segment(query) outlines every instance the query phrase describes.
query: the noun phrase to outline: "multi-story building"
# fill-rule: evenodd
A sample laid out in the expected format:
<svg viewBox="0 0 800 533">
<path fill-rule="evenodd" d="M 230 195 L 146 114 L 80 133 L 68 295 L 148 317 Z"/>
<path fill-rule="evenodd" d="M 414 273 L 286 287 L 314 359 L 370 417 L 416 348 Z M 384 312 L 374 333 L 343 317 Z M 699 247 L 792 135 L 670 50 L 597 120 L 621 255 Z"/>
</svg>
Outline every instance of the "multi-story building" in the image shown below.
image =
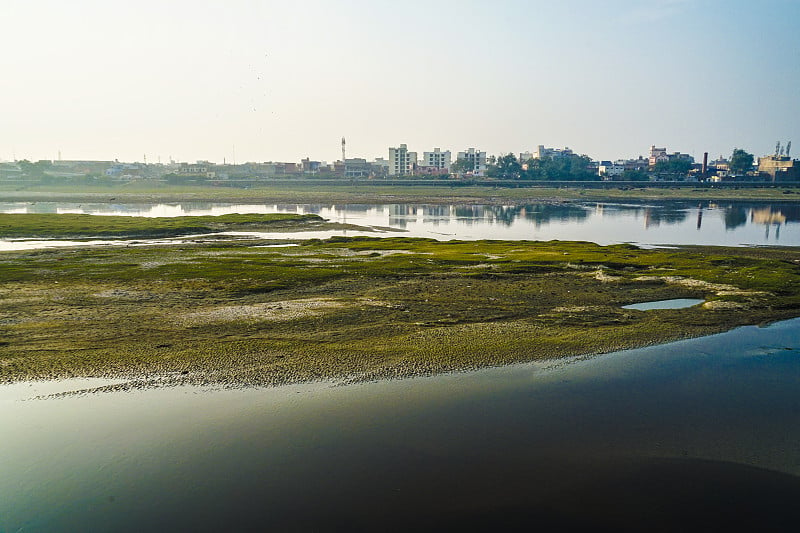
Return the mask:
<svg viewBox="0 0 800 533">
<path fill-rule="evenodd" d="M 195 164 L 181 163 L 178 169 L 173 173 L 179 176 L 215 178 L 215 172 L 213 169 L 213 164 L 207 161 L 197 161 Z"/>
<path fill-rule="evenodd" d="M 782 155 L 771 155 L 758 158 L 758 170 L 759 174 L 766 177 L 771 181 L 795 181 L 800 180 L 800 161 L 794 160 L 788 156 Z"/>
<path fill-rule="evenodd" d="M 669 157 L 667 154 L 666 148 L 657 148 L 655 145 L 651 145 L 649 158 L 648 162 L 650 170 L 654 169 L 657 163 L 669 161 Z"/>
<path fill-rule="evenodd" d="M 301 160 L 302 167 L 304 173 L 309 174 L 315 174 L 319 173 L 322 167 L 322 162 L 318 161 L 312 161 L 308 157 Z"/>
<path fill-rule="evenodd" d="M 545 157 L 549 157 L 553 158 L 570 156 L 574 154 L 574 153 L 570 148 L 566 147 L 563 149 L 547 148 L 543 145 L 538 145 L 534 151 L 532 155 L 534 159 L 540 159 Z"/>
<path fill-rule="evenodd" d="M 473 148 L 470 148 L 463 152 L 458 152 L 457 157 L 457 161 L 465 160 L 469 162 L 470 166 L 473 170 L 471 172 L 473 176 L 480 177 L 485 176 L 486 170 L 486 153 Z"/>
<path fill-rule="evenodd" d="M 390 176 L 401 175 L 412 175 L 417 161 L 417 153 L 408 151 L 407 144 L 402 144 L 397 148 L 389 147 L 389 164 L 388 173 Z"/>
<path fill-rule="evenodd" d="M 666 148 L 658 148 L 652 145 L 650 149 L 650 153 L 648 163 L 649 170 L 653 170 L 658 163 L 679 160 L 687 161 L 690 163 L 694 163 L 694 159 L 691 155 L 678 152 L 668 154 Z"/>
<path fill-rule="evenodd" d="M 649 166 L 649 160 L 644 158 L 640 155 L 635 159 L 628 159 L 624 161 L 625 170 L 634 171 L 647 171 Z"/>
<path fill-rule="evenodd" d="M 372 165 L 363 158 L 347 158 L 345 161 L 345 178 L 360 178 L 372 176 Z"/>
<path fill-rule="evenodd" d="M 388 160 L 384 158 L 380 157 L 370 163 L 372 171 L 373 176 L 382 178 L 387 176 L 388 174 L 390 164 Z"/>
<path fill-rule="evenodd" d="M 625 161 L 621 160 L 618 160 L 613 162 L 609 161 L 600 161 L 597 168 L 598 175 L 605 179 L 612 180 L 622 175 L 625 171 Z"/>
<path fill-rule="evenodd" d="M 449 150 L 443 151 L 439 148 L 434 148 L 433 152 L 424 152 L 422 166 L 430 167 L 448 172 L 449 172 L 451 164 L 451 153 Z"/>
</svg>

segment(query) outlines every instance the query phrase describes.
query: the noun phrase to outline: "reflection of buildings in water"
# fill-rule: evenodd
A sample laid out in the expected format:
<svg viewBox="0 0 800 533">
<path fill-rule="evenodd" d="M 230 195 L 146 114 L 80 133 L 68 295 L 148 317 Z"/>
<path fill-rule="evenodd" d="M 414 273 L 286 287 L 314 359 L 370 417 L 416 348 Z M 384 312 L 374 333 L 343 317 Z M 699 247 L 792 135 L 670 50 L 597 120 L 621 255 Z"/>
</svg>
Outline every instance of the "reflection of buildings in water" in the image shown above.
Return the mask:
<svg viewBox="0 0 800 533">
<path fill-rule="evenodd" d="M 763 224 L 765 227 L 765 238 L 768 239 L 770 231 L 770 226 L 775 226 L 775 239 L 779 241 L 781 227 L 786 221 L 786 217 L 780 210 L 774 210 L 770 207 L 759 209 L 751 209 L 751 223 L 756 224 Z"/>
<path fill-rule="evenodd" d="M 460 205 L 455 207 L 454 213 L 459 221 L 467 225 L 472 225 L 479 222 L 484 219 L 491 220 L 486 218 L 487 211 L 482 205 Z"/>
<path fill-rule="evenodd" d="M 696 229 L 700 230 L 702 226 L 702 222 L 703 210 L 702 206 L 698 206 L 698 212 L 697 216 Z"/>
<path fill-rule="evenodd" d="M 434 225 L 438 225 L 443 221 L 448 221 L 451 217 L 451 206 L 437 205 L 426 205 L 422 207 L 423 223 L 426 223 Z"/>
<path fill-rule="evenodd" d="M 448 217 L 450 214 L 450 206 L 433 205 L 433 206 L 426 205 L 422 207 L 422 211 L 424 216 L 433 217 Z"/>
<path fill-rule="evenodd" d="M 418 209 L 416 205 L 402 204 L 392 204 L 389 209 L 389 225 L 403 227 L 403 228 L 407 227 L 410 218 L 416 218 Z"/>
<path fill-rule="evenodd" d="M 344 205 L 334 205 L 334 209 L 344 212 L 347 211 L 351 212 L 366 213 L 373 207 L 366 204 L 346 204 Z"/>
<path fill-rule="evenodd" d="M 651 221 L 651 208 L 645 208 L 644 213 L 644 225 L 645 229 L 649 229 L 651 226 L 658 226 L 660 222 L 656 219 Z"/>
<path fill-rule="evenodd" d="M 780 211 L 774 210 L 770 207 L 760 209 L 751 209 L 751 222 L 758 224 L 782 224 L 786 222 L 786 216 Z"/>
<path fill-rule="evenodd" d="M 302 206 L 295 204 L 279 204 L 275 206 L 278 213 L 298 213 Z"/>
</svg>

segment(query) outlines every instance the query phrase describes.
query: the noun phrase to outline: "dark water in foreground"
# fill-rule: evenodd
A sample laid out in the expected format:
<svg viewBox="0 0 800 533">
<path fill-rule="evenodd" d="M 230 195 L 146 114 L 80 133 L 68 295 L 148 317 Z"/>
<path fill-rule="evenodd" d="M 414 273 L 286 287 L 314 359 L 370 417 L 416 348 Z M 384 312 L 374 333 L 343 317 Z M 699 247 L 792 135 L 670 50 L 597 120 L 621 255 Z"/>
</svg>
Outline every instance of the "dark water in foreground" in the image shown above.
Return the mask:
<svg viewBox="0 0 800 533">
<path fill-rule="evenodd" d="M 546 366 L 530 364 L 445 376 L 344 386 L 309 385 L 278 388 L 212 391 L 189 388 L 98 394 L 41 400 L 30 399 L 38 386 L 0 387 L 0 531 L 270 530 L 274 531 L 493 530 L 591 530 L 709 531 L 726 527 L 757 530 L 796 530 L 800 509 L 800 318 L 764 328 L 747 327 L 722 335 Z"/>
</svg>

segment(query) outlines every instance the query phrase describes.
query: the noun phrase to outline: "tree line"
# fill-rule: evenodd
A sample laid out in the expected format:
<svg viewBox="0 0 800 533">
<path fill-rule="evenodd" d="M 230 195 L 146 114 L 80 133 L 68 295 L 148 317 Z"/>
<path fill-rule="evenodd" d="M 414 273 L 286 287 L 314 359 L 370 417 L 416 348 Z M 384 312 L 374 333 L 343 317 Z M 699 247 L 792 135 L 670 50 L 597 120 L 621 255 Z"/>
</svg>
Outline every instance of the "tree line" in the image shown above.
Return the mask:
<svg viewBox="0 0 800 533">
<path fill-rule="evenodd" d="M 541 158 L 533 158 L 521 163 L 514 154 L 510 153 L 499 157 L 491 158 L 487 165 L 487 177 L 500 179 L 517 180 L 575 181 L 596 181 L 601 179 L 591 165 L 591 159 L 586 156 L 573 154 L 561 155 L 557 157 L 546 156 Z"/>
</svg>

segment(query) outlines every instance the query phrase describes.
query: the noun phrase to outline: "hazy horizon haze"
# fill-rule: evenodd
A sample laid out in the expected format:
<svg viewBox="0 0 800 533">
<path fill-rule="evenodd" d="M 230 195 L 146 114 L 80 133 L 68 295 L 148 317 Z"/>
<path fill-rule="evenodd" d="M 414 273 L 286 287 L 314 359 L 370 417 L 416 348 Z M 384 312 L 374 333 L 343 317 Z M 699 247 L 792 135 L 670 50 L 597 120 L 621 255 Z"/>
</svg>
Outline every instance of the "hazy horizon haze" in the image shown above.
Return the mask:
<svg viewBox="0 0 800 533">
<path fill-rule="evenodd" d="M 115 3 L 80 0 L 69 2 L 12 0 L 2 3 L 8 25 L 0 35 L 0 117 L 0 160 L 24 159 L 80 159 L 169 161 L 299 161 L 303 156 L 331 162 L 341 157 L 341 137 L 347 138 L 348 157 L 387 157 L 388 147 L 404 143 L 419 153 L 438 147 L 457 152 L 473 146 L 492 154 L 528 151 L 539 145 L 570 148 L 599 160 L 646 155 L 651 143 L 700 158 L 705 150 L 713 158 L 739 147 L 760 156 L 774 152 L 775 141 L 800 143 L 800 32 L 800 1 L 635 0 L 543 2 L 507 1 L 405 1 L 190 2 L 186 0 Z"/>
</svg>

